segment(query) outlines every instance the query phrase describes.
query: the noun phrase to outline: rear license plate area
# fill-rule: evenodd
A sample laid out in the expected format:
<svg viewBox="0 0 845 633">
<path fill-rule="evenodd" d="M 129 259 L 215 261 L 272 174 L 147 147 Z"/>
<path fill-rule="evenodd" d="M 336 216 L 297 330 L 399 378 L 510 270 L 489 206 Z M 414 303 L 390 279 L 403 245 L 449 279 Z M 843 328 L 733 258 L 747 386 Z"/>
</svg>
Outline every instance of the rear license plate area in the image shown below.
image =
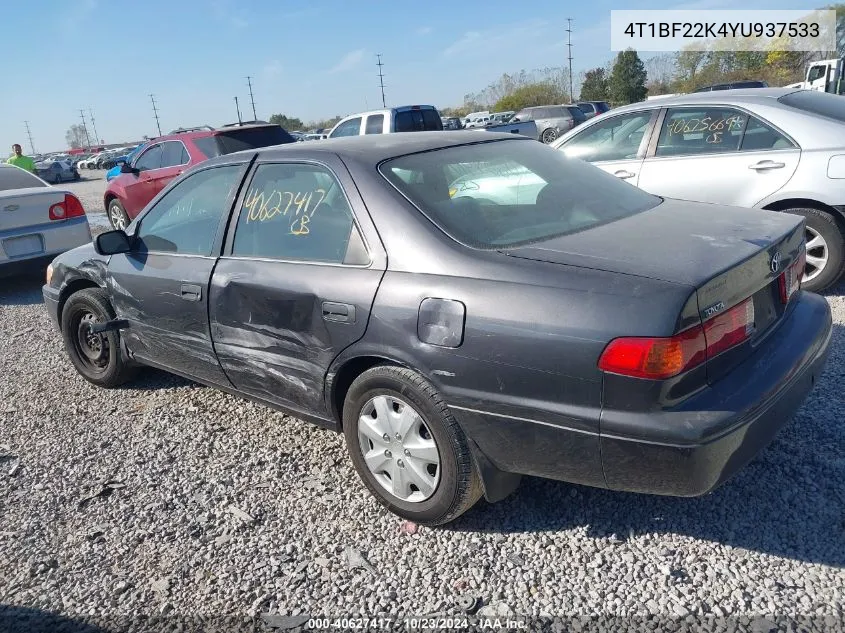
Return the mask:
<svg viewBox="0 0 845 633">
<path fill-rule="evenodd" d="M 17 237 L 4 239 L 2 242 L 3 249 L 8 258 L 13 258 L 29 256 L 39 254 L 44 252 L 44 246 L 42 237 L 39 233 Z"/>
</svg>

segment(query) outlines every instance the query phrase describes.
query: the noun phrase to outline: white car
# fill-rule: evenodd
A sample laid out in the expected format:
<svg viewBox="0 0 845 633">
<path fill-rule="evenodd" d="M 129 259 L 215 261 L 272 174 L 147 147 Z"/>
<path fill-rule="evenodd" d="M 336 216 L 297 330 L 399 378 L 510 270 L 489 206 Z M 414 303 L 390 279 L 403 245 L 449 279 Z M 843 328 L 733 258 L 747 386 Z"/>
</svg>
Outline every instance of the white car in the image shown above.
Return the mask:
<svg viewBox="0 0 845 633">
<path fill-rule="evenodd" d="M 68 191 L 52 186 L 32 173 L 11 165 L 0 164 L 0 276 L 14 273 L 28 266 L 44 265 L 59 254 L 90 242 L 91 236 L 89 224 L 82 204 L 78 198 Z"/>
<path fill-rule="evenodd" d="M 99 153 L 77 163 L 77 169 L 95 169 L 97 160 L 101 154 Z"/>
</svg>

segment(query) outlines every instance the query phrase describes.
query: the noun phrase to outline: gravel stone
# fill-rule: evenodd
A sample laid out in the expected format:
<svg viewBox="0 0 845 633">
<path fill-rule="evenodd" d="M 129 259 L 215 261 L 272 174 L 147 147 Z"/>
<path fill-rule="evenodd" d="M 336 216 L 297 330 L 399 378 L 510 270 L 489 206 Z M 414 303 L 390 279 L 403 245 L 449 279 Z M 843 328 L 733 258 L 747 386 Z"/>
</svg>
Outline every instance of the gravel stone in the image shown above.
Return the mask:
<svg viewBox="0 0 845 633">
<path fill-rule="evenodd" d="M 179 616 L 260 612 L 293 629 L 306 623 L 308 615 L 404 617 L 436 612 L 458 615 L 457 597 L 468 594 L 484 601 L 479 613 L 574 616 L 629 616 L 745 618 L 747 631 L 755 619 L 785 615 L 830 618 L 841 627 L 845 581 L 845 460 L 841 449 L 845 444 L 845 283 L 826 295 L 834 315 L 833 341 L 827 369 L 794 419 L 758 457 L 721 488 L 702 498 L 684 499 L 628 494 L 526 477 L 517 493 L 497 504 L 482 503 L 450 526 L 418 530 L 411 538 L 400 520 L 372 499 L 349 463 L 342 437 L 258 405 L 161 372 L 146 370 L 132 383 L 113 391 L 94 388 L 75 372 L 40 300 L 40 275 L 0 280 L 0 453 L 15 457 L 0 463 L 0 603 L 70 615 Z M 92 215 L 102 211 L 103 180 L 66 185 L 89 190 L 82 203 Z M 80 508 L 78 499 L 107 490 Z M 226 509 L 233 507 L 250 516 L 249 523 Z"/>
</svg>

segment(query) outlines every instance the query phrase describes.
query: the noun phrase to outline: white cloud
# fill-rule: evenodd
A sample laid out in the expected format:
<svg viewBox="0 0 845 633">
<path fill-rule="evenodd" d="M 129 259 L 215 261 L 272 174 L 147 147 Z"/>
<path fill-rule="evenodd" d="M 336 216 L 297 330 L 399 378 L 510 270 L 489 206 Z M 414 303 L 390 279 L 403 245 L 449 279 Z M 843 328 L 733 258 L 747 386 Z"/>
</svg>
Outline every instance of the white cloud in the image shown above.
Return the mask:
<svg viewBox="0 0 845 633">
<path fill-rule="evenodd" d="M 530 42 L 535 42 L 538 36 L 545 33 L 551 24 L 544 20 L 533 20 L 521 24 L 504 26 L 484 31 L 467 31 L 457 40 L 445 49 L 442 54 L 445 57 L 452 57 L 461 54 L 487 53 L 491 50 L 502 49 L 508 47 L 512 48 Z"/>
<path fill-rule="evenodd" d="M 424 26 L 417 29 L 416 32 L 417 35 L 423 36 L 431 34 L 433 29 L 429 26 Z"/>
<path fill-rule="evenodd" d="M 363 49 L 358 49 L 349 52 L 333 67 L 327 72 L 332 73 L 336 73 L 346 71 L 351 69 L 358 65 L 363 60 L 366 51 Z"/>
</svg>

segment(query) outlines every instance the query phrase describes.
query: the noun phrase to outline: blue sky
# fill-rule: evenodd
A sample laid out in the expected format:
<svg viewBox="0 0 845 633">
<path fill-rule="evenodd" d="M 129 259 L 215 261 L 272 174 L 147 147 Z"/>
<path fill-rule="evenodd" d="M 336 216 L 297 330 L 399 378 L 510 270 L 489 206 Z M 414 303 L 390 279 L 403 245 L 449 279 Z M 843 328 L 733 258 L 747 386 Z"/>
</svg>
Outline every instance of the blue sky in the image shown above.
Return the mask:
<svg viewBox="0 0 845 633">
<path fill-rule="evenodd" d="M 694 0 L 669 4 L 655 0 L 599 0 L 565 3 L 560 0 L 537 0 L 523 4 L 512 0 L 396 2 L 324 0 L 148 0 L 46 0 L 42 2 L 3 2 L 4 45 L 2 72 L 4 94 L 0 101 L 0 146 L 7 151 L 13 141 L 30 151 L 23 122 L 28 119 L 37 151 L 63 150 L 65 131 L 80 120 L 79 109 L 93 108 L 97 131 L 106 142 L 132 141 L 157 132 L 148 93 L 155 93 L 164 133 L 178 126 L 227 123 L 237 119 L 233 97 L 238 96 L 244 118 L 252 118 L 245 76 L 252 75 L 258 117 L 265 119 L 277 111 L 307 120 L 345 114 L 381 106 L 375 53 L 383 53 L 387 104 L 430 103 L 440 107 L 460 104 L 465 93 L 479 91 L 503 73 L 566 64 L 566 17 L 572 17 L 575 73 L 610 60 L 609 26 L 611 9 L 722 8 L 811 9 L 818 4 L 802 0 Z"/>
</svg>

